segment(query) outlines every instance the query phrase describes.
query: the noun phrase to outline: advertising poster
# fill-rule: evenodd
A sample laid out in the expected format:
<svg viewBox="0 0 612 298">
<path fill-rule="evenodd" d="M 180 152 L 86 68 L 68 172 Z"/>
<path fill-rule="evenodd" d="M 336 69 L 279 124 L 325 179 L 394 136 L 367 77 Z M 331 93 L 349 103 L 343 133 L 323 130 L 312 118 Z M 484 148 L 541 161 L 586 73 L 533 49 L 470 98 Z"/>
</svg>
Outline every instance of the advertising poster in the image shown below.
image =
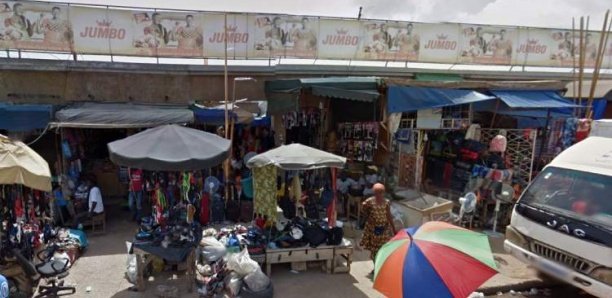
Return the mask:
<svg viewBox="0 0 612 298">
<path fill-rule="evenodd" d="M 471 25 L 461 25 L 460 45 L 458 63 L 479 64 L 493 64 L 510 65 L 512 60 L 513 49 L 516 39 L 516 29 L 509 27 L 502 27 Z"/>
<path fill-rule="evenodd" d="M 0 48 L 52 51 L 73 52 L 74 48 L 73 36 L 74 36 L 72 25 L 69 18 L 68 6 L 57 4 L 37 3 L 10 1 L 2 1 L 0 4 Z"/>
<path fill-rule="evenodd" d="M 580 38 L 579 31 L 544 29 L 529 28 L 521 30 L 517 47 L 518 58 L 515 62 L 519 64 L 538 66 L 567 67 L 573 67 L 575 61 L 577 67 L 580 60 Z M 584 62 L 586 68 L 593 68 L 595 65 L 600 34 L 595 32 L 587 32 L 584 36 L 585 45 L 584 50 Z"/>
<path fill-rule="evenodd" d="M 456 63 L 459 47 L 460 34 L 459 36 L 460 26 L 456 24 L 420 24 L 420 35 L 422 40 L 419 57 L 419 62 L 446 63 Z"/>
<path fill-rule="evenodd" d="M 250 35 L 253 39 L 253 44 L 249 48 L 249 57 L 253 58 L 258 57 L 266 58 L 273 57 L 315 58 L 317 53 L 319 22 L 318 18 L 310 17 L 273 15 L 249 15 L 249 27 Z"/>
<path fill-rule="evenodd" d="M 149 12 L 133 12 L 131 17 L 133 34 L 132 39 L 132 51 L 139 54 L 149 56 L 182 57 L 203 57 L 203 41 L 202 18 L 201 14 L 193 13 L 159 12 L 147 11 Z"/>
<path fill-rule="evenodd" d="M 420 36 L 418 24 L 407 22 L 366 21 L 362 23 L 363 36 L 357 59 L 374 60 L 417 61 L 419 57 L 420 45 Z"/>
<path fill-rule="evenodd" d="M 225 19 L 223 14 L 203 14 L 204 46 L 204 55 L 207 57 L 224 58 L 225 40 L 227 37 L 227 46 L 228 58 L 242 58 L 247 56 L 247 51 L 250 40 L 250 36 L 248 28 L 248 19 L 246 15 L 242 14 L 228 14 L 227 19 L 227 30 L 224 30 Z"/>
<path fill-rule="evenodd" d="M 132 54 L 129 50 L 132 44 L 131 15 L 129 11 L 110 11 L 103 8 L 75 7 L 70 7 L 71 20 L 74 26 L 74 34 L 75 49 L 77 53 L 100 54 Z"/>
<path fill-rule="evenodd" d="M 329 59 L 353 59 L 357 53 L 361 39 L 361 30 L 362 28 L 359 22 L 348 20 L 342 20 L 322 19 L 320 22 L 320 30 L 318 46 L 318 57 L 323 57 Z"/>
</svg>

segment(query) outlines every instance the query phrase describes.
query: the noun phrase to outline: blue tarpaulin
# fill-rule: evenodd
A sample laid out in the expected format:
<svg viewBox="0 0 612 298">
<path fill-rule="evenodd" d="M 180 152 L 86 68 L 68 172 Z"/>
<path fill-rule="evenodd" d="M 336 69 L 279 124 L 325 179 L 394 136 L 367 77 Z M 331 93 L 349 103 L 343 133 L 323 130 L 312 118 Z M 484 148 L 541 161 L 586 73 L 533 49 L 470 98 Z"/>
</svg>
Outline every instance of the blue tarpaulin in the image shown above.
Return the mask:
<svg viewBox="0 0 612 298">
<path fill-rule="evenodd" d="M 550 116 L 554 118 L 557 117 L 569 117 L 573 114 L 573 109 L 569 108 L 533 108 L 529 109 L 513 108 L 509 107 L 505 102 L 491 101 L 485 102 L 480 102 L 473 105 L 474 111 L 481 112 L 490 112 L 498 114 L 503 115 L 518 117 L 541 118 L 545 118 L 549 116 L 549 109 L 550 111 Z"/>
<path fill-rule="evenodd" d="M 20 104 L 12 104 L 0 103 L 0 129 L 11 131 L 28 131 L 36 129 L 41 129 L 46 128 L 51 119 L 53 107 L 52 105 Z"/>
<path fill-rule="evenodd" d="M 495 99 L 494 97 L 470 90 L 453 89 L 418 87 L 390 86 L 388 90 L 388 113 L 407 112 L 449 106 L 471 103 Z"/>
<path fill-rule="evenodd" d="M 195 122 L 201 124 L 216 125 L 220 125 L 225 123 L 225 110 L 221 109 L 208 108 L 204 108 L 195 106 L 190 107 L 192 108 L 194 114 Z M 233 116 L 236 121 L 236 115 L 231 111 L 229 111 L 228 113 L 230 120 Z"/>
<path fill-rule="evenodd" d="M 491 93 L 503 101 L 508 106 L 511 108 L 535 109 L 560 108 L 574 108 L 576 105 L 560 96 L 557 92 L 546 90 L 492 90 Z"/>
<path fill-rule="evenodd" d="M 606 111 L 607 104 L 607 100 L 604 98 L 595 98 L 593 101 L 592 108 L 593 116 L 592 114 L 592 119 L 594 120 L 598 120 L 603 119 Z M 587 99 L 583 99 L 582 104 L 585 108 L 588 106 L 588 101 Z"/>
</svg>

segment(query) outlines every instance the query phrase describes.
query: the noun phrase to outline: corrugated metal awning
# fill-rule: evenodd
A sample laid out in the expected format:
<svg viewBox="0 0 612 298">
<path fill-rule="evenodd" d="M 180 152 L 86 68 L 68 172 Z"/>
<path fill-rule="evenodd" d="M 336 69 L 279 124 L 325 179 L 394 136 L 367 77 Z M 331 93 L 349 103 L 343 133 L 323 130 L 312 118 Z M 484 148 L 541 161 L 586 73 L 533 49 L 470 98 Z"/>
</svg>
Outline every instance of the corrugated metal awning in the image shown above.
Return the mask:
<svg viewBox="0 0 612 298">
<path fill-rule="evenodd" d="M 50 123 L 54 127 L 106 128 L 140 128 L 153 127 L 165 124 L 182 124 L 193 123 L 194 119 L 194 113 L 186 106 L 164 105 L 152 105 L 129 103 L 96 103 L 88 102 L 74 104 L 60 110 L 55 114 L 56 122 Z"/>
</svg>

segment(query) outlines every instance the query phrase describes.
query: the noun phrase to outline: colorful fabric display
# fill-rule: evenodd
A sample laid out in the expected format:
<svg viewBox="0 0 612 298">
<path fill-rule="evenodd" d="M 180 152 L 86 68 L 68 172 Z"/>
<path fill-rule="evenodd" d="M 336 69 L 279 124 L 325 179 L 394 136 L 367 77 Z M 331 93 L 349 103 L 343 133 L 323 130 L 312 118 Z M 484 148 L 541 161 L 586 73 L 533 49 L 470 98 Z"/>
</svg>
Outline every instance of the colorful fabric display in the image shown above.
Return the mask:
<svg viewBox="0 0 612 298">
<path fill-rule="evenodd" d="M 253 168 L 253 172 L 254 208 L 254 213 L 264 215 L 270 220 L 276 220 L 277 210 L 277 201 L 276 197 L 277 185 L 277 168 L 273 165 L 266 166 Z"/>
</svg>

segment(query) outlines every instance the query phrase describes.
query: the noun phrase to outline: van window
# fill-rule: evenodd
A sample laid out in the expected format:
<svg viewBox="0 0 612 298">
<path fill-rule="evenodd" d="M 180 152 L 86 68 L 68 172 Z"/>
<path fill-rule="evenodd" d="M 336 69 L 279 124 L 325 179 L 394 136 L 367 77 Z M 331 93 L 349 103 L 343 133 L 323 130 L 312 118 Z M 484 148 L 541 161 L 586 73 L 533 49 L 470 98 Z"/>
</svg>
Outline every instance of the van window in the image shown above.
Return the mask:
<svg viewBox="0 0 612 298">
<path fill-rule="evenodd" d="M 608 229 L 612 228 L 612 176 L 608 176 L 597 174 L 573 170 L 553 167 L 548 167 L 541 173 L 538 176 L 528 188 L 521 199 L 521 203 L 530 205 L 566 216 L 583 220 L 595 225 L 608 227 Z"/>
</svg>

